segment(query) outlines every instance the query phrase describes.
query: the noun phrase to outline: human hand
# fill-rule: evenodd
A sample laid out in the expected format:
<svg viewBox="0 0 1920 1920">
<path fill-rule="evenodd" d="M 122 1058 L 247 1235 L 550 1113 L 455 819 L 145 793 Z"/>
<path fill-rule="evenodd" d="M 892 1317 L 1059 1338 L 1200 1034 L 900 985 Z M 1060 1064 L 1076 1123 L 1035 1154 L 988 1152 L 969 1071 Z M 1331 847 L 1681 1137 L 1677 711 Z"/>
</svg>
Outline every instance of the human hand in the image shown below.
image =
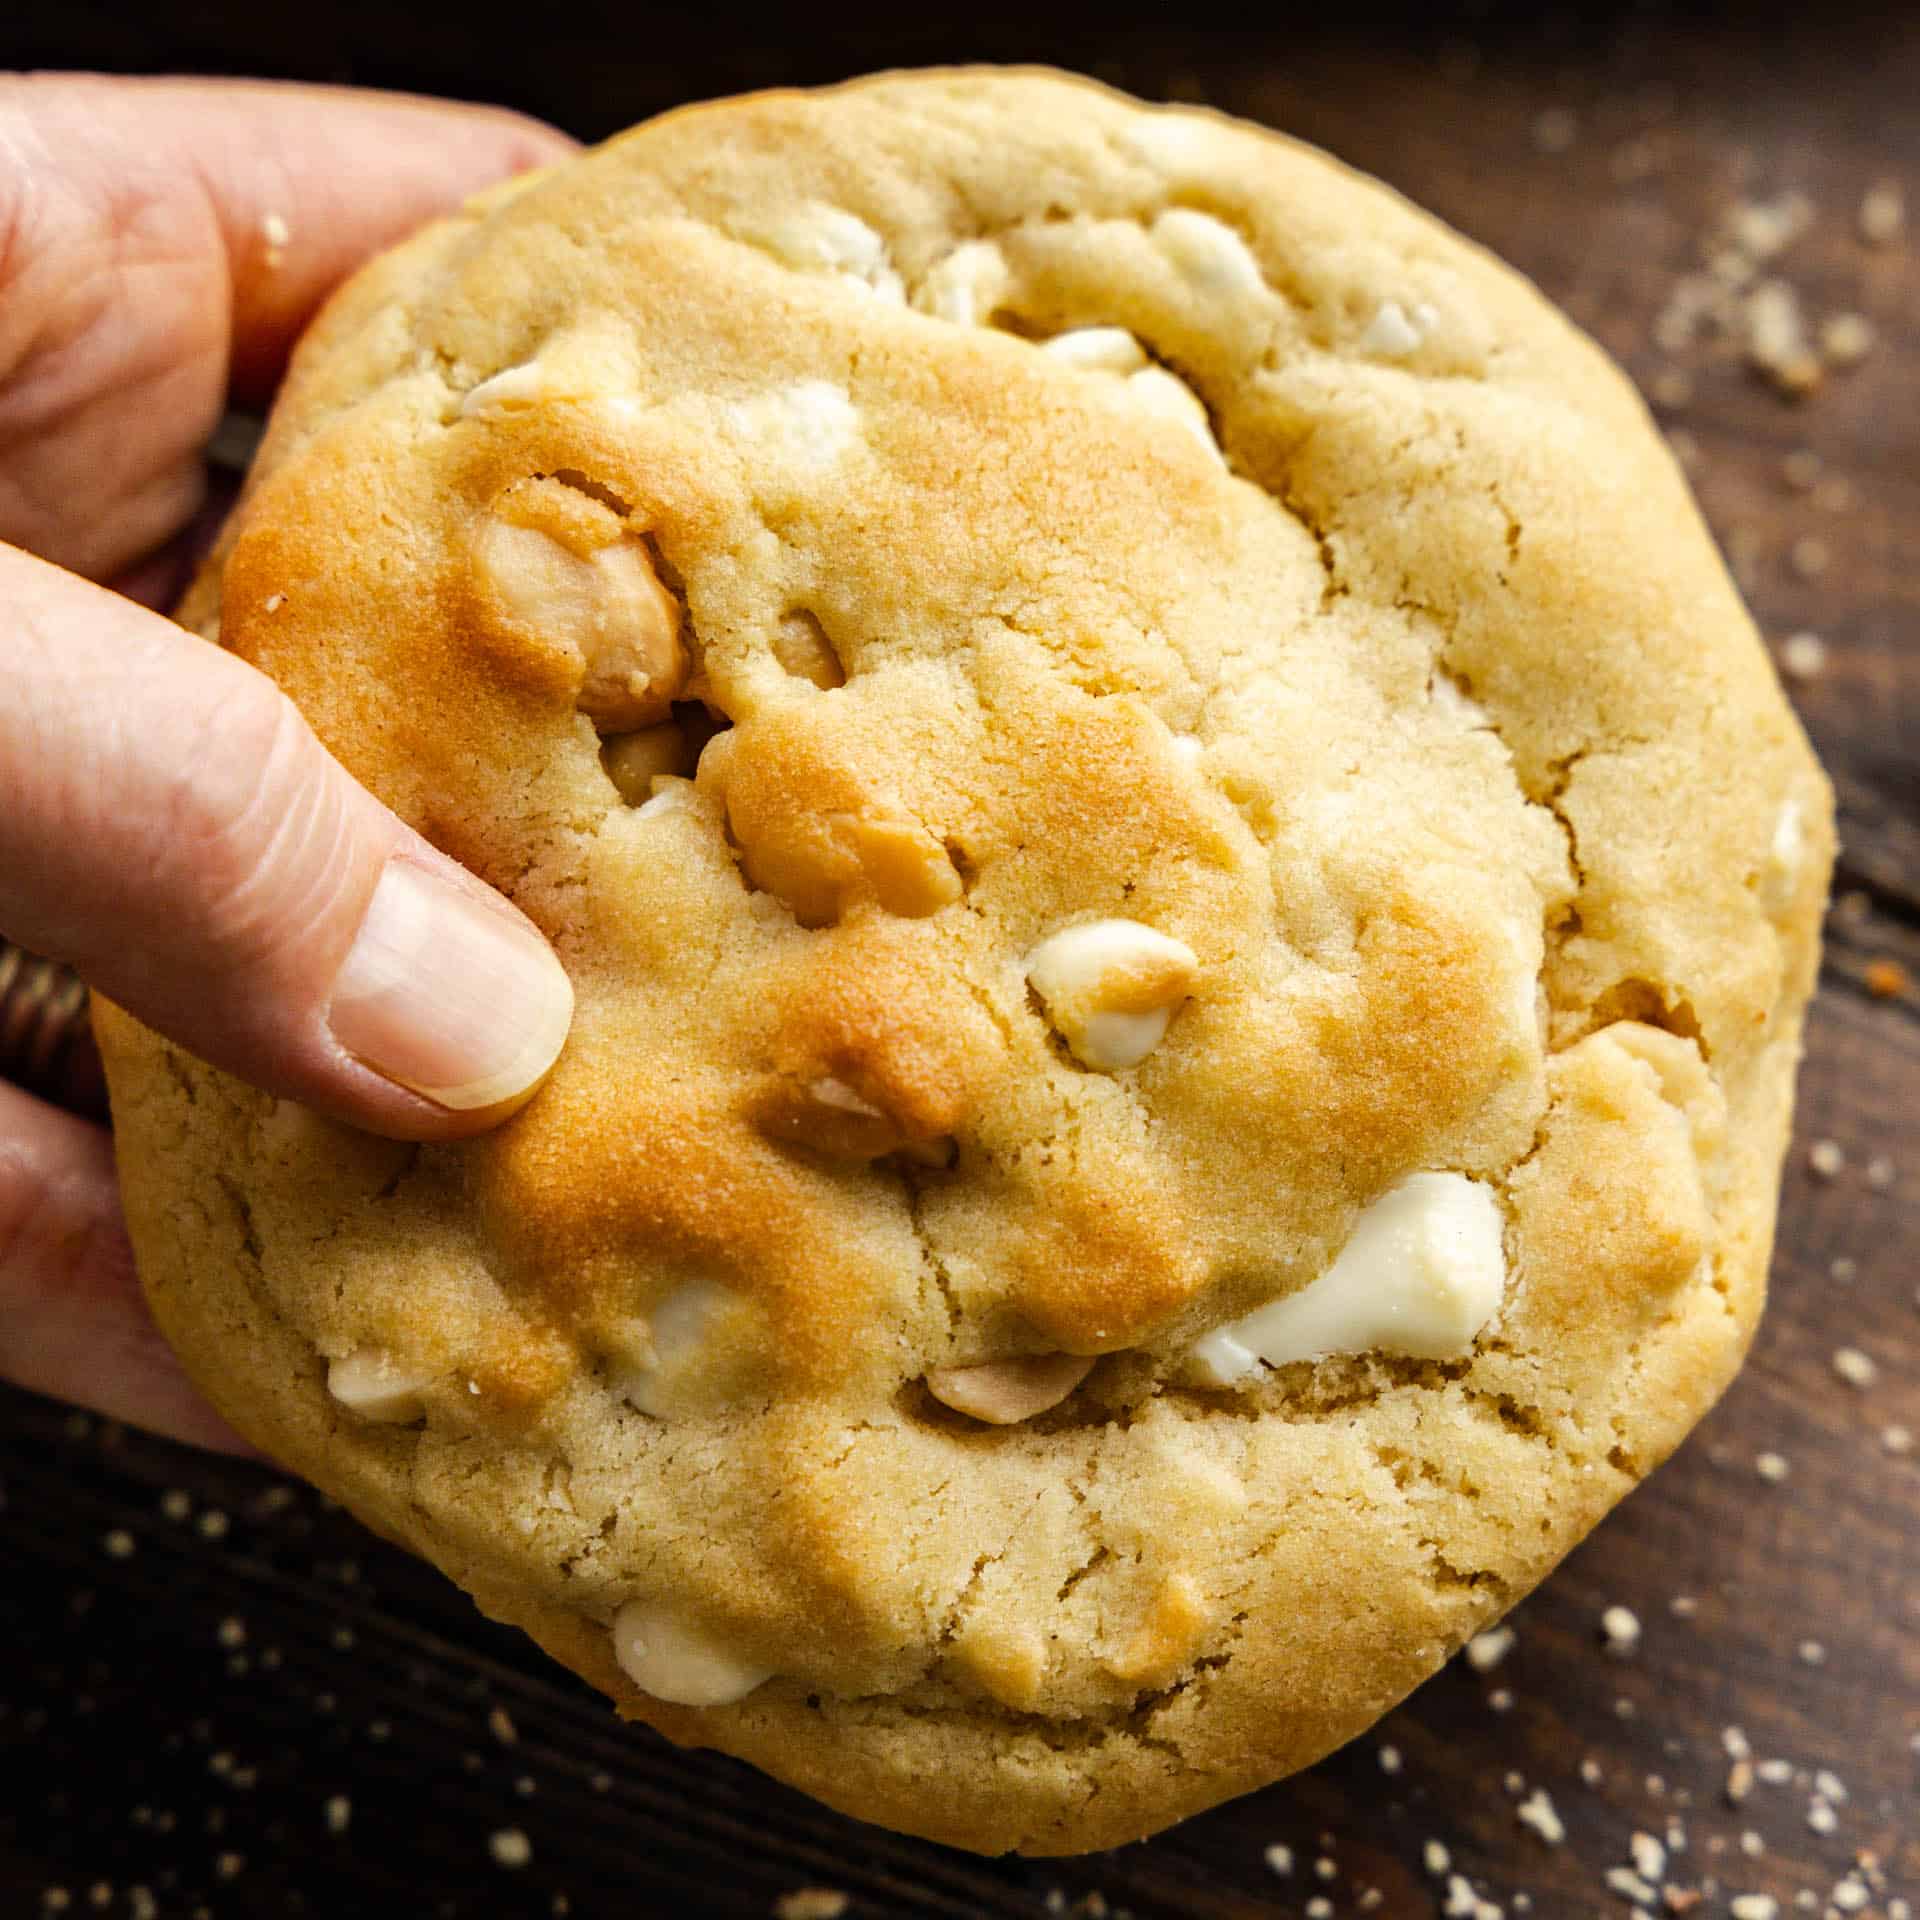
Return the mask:
<svg viewBox="0 0 1920 1920">
<path fill-rule="evenodd" d="M 260 84 L 0 76 L 0 915 L 0 934 L 74 966 L 93 986 L 193 1052 L 261 1087 L 396 1138 L 449 1139 L 492 1125 L 531 1094 L 559 1054 L 573 1010 L 566 974 L 525 916 L 430 846 L 349 778 L 265 676 L 159 617 L 190 572 L 207 518 L 205 448 L 227 405 L 265 401 L 303 324 L 359 261 L 498 178 L 565 156 L 563 136 L 504 112 L 342 90 Z M 121 1218 L 107 1134 L 0 1081 L 0 1377 L 202 1445 L 243 1445 L 189 1385 L 143 1307 Z"/>
</svg>

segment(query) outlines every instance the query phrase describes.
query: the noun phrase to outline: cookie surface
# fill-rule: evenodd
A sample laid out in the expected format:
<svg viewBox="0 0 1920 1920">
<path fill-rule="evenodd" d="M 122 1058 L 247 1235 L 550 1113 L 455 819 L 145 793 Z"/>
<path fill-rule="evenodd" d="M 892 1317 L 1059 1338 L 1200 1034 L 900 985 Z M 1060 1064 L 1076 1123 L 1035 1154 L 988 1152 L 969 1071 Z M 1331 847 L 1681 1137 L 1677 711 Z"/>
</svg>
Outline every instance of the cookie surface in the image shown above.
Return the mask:
<svg viewBox="0 0 1920 1920">
<path fill-rule="evenodd" d="M 1756 1321 L 1832 840 L 1828 791 L 1672 462 L 1620 374 L 1514 275 L 1379 187 L 1277 136 L 1043 75 L 953 72 L 675 113 L 425 231 L 344 289 L 304 342 L 241 507 L 182 616 L 279 680 L 352 773 L 546 928 L 576 984 L 576 1027 L 547 1088 L 488 1138 L 419 1148 L 370 1139 L 240 1085 L 102 1009 L 128 1215 L 154 1311 L 206 1392 L 241 1429 L 673 1739 L 723 1747 L 855 1814 L 980 1850 L 1071 1851 L 1129 1840 L 1307 1763 L 1361 1730 L 1538 1580 L 1683 1435 L 1733 1375 Z"/>
</svg>

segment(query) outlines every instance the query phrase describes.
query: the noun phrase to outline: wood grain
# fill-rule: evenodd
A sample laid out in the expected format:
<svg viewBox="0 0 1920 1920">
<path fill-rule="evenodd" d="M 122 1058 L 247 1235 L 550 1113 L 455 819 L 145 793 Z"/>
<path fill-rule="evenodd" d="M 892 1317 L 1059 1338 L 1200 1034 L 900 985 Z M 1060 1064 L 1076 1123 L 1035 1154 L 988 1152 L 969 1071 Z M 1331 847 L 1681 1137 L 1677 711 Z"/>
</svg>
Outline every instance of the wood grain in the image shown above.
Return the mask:
<svg viewBox="0 0 1920 1920">
<path fill-rule="evenodd" d="M 1052 1910 L 1212 1917 L 1440 1913 L 1448 1892 L 1423 1859 L 1430 1841 L 1504 1914 L 1628 1916 L 1633 1904 L 1603 1881 L 1637 1833 L 1685 1836 L 1666 1877 L 1719 1915 L 1737 1891 L 1821 1910 L 1863 1850 L 1882 1863 L 1868 1912 L 1920 1899 L 1920 1457 L 1885 1445 L 1884 1429 L 1920 1427 L 1920 995 L 1872 969 L 1888 959 L 1920 974 L 1920 245 L 1867 249 L 1852 216 L 1870 183 L 1897 176 L 1920 214 L 1920 29 L 1893 9 L 1821 24 L 1808 13 L 1354 16 L 1227 30 L 1123 5 L 944 22 L 809 15 L 779 37 L 579 6 L 505 41 L 477 17 L 348 1 L 320 21 L 224 4 L 172 10 L 80 6 L 0 26 L 0 55 L 69 65 L 222 68 L 377 81 L 512 100 L 594 135 L 685 96 L 955 55 L 1058 59 L 1156 96 L 1201 97 L 1302 134 L 1387 179 L 1521 266 L 1650 385 L 1683 365 L 1693 394 L 1661 417 L 1693 444 L 1697 489 L 1771 640 L 1808 628 L 1827 642 L 1825 671 L 1791 688 L 1840 791 L 1845 855 L 1785 1191 L 1773 1306 L 1746 1374 L 1690 1444 L 1517 1613 L 1514 1650 L 1488 1675 L 1456 1663 L 1367 1738 L 1312 1772 L 1143 1845 L 1079 1863 L 982 1862 L 843 1822 L 733 1764 L 618 1727 L 596 1698 L 311 1493 L 14 1395 L 0 1402 L 7 1661 L 0 1684 L 0 1915 L 34 1915 L 55 1886 L 82 1912 L 280 1916 L 763 1915 L 800 1886 L 842 1889 L 855 1916 L 1031 1916 Z M 1792 405 L 1723 357 L 1662 354 L 1652 324 L 1732 200 L 1795 187 L 1819 216 L 1778 265 L 1814 313 L 1863 310 L 1881 337 L 1866 363 Z M 1727 1727 L 1791 1773 L 1729 1806 Z M 1522 1789 L 1545 1788 L 1567 1831 L 1553 1846 L 1516 1818 Z M 1631 1656 L 1603 1652 L 1597 1621 L 1618 1603 L 1644 1627 Z M 1828 1832 L 1808 1824 L 1820 1768 L 1845 1785 Z M 488 1836 L 515 1827 L 530 1840 L 528 1865 L 496 1865 Z M 1845 1384 L 1831 1359 L 1845 1345 L 1871 1357 L 1872 1385 Z M 1817 453 L 1823 486 L 1789 485 L 1787 455 Z M 1812 1141 L 1839 1144 L 1840 1172 L 1814 1176 Z M 1266 1866 L 1271 1845 L 1293 1850 L 1290 1878 Z"/>
</svg>

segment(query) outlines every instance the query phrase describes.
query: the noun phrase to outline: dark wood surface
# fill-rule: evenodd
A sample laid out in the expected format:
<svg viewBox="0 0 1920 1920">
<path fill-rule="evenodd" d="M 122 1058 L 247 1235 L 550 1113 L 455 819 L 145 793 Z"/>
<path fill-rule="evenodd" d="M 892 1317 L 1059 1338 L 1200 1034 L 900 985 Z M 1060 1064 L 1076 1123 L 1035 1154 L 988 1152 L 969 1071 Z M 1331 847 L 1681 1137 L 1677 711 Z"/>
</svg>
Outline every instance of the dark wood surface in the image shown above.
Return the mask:
<svg viewBox="0 0 1920 1920">
<path fill-rule="evenodd" d="M 1770 641 L 1807 628 L 1826 641 L 1824 670 L 1791 686 L 1840 791 L 1845 852 L 1785 1189 L 1773 1306 L 1746 1373 L 1690 1444 L 1515 1614 L 1516 1645 L 1491 1674 L 1457 1662 L 1367 1737 L 1315 1770 L 1142 1846 L 1077 1862 L 983 1862 L 843 1822 L 727 1760 L 672 1752 L 310 1492 L 19 1396 L 0 1399 L 0 1917 L 66 1911 L 161 1915 L 764 1916 L 796 1888 L 839 1889 L 854 1916 L 1439 1914 L 1449 1890 L 1424 1864 L 1430 1841 L 1505 1915 L 1628 1916 L 1634 1903 L 1605 1882 L 1639 1833 L 1676 1837 L 1666 1910 L 1725 1915 L 1739 1892 L 1818 1914 L 1863 1854 L 1870 1915 L 1920 1904 L 1920 1458 L 1887 1429 L 1920 1430 L 1920 1000 L 1920 940 L 1920 239 L 1870 250 L 1855 231 L 1862 193 L 1897 177 L 1920 217 L 1920 24 L 1898 13 L 1667 15 L 1316 17 L 1250 34 L 1123 6 L 951 24 L 796 13 L 787 39 L 577 7 L 506 32 L 485 15 L 357 4 L 326 10 L 72 7 L 0 20 L 0 59 L 294 73 L 509 98 L 593 135 L 684 96 L 956 54 L 1061 59 L 1153 96 L 1199 97 L 1308 136 L 1400 187 L 1528 270 L 1657 393 Z M 1815 223 L 1776 265 L 1815 315 L 1862 310 L 1880 333 L 1866 362 L 1795 404 L 1711 350 L 1662 351 L 1654 323 L 1731 203 L 1794 187 L 1812 198 Z M 1728 1803 L 1729 1727 L 1790 1773 Z M 1644 1629 L 1630 1656 L 1603 1651 L 1598 1621 L 1622 1604 Z M 1553 1845 L 1516 1816 L 1540 1787 L 1566 1827 Z M 497 1864 L 489 1837 L 514 1828 L 531 1843 L 526 1865 Z M 1831 1359 L 1844 1346 L 1871 1357 L 1874 1381 L 1848 1385 Z M 1825 1768 L 1847 1795 L 1809 1821 Z M 1829 1140 L 1843 1158 L 1823 1179 L 1808 1155 Z M 1291 1878 L 1266 1865 L 1271 1846 L 1292 1848 Z"/>
</svg>

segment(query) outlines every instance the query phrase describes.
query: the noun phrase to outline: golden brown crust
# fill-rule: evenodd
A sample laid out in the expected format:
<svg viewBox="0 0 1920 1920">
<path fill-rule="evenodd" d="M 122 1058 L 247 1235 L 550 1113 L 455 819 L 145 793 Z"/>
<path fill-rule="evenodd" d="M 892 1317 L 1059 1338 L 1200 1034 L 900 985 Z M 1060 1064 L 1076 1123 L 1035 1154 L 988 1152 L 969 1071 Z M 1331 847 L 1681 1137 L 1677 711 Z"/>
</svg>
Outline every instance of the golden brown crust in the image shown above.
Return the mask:
<svg viewBox="0 0 1920 1920">
<path fill-rule="evenodd" d="M 1683 1434 L 1733 1374 L 1759 1313 L 1795 1054 L 1832 844 L 1827 790 L 1672 464 L 1621 376 L 1513 275 L 1376 187 L 1289 141 L 1047 76 L 959 72 L 674 114 L 422 234 L 344 289 L 303 345 L 242 508 L 184 615 L 281 680 L 352 772 L 546 927 L 576 981 L 578 1022 L 552 1083 L 494 1136 L 419 1150 L 368 1141 L 248 1091 L 102 1009 L 131 1225 L 158 1319 L 227 1417 L 674 1739 L 725 1746 L 849 1811 L 975 1848 L 1065 1852 L 1131 1838 L 1309 1761 L 1360 1729 L 1539 1578 Z M 1339 1357 L 1204 1391 L 1184 1357 L 1194 1338 L 1323 1270 L 1363 1207 L 1418 1168 L 1471 1174 L 1501 1195 L 1510 1275 L 1502 1315 L 1461 1361 Z M 655 725 L 644 679 L 609 676 L 474 571 L 490 524 L 526 525 L 577 561 L 642 553 L 685 620 L 685 687 L 732 723 L 648 806 L 629 805 L 672 742 L 633 749 L 624 798 L 594 725 Z M 1192 953 L 1115 964 L 1108 1010 L 1168 1021 L 1137 1067 L 1095 1072 L 1053 1033 L 1022 969 L 1050 934 L 1096 919 L 1138 923 Z M 617 1663 L 609 1623 L 634 1599 L 675 1606 L 766 1681 L 731 1704 L 680 1707 L 640 1690 Z M 942 1407 L 925 1374 L 1054 1350 L 1105 1357 L 1061 1403 L 1002 1427 Z M 419 1427 L 369 1425 L 327 1396 L 325 1362 L 370 1346 L 431 1373 Z M 569 628 L 598 642 L 619 623 L 596 603 Z"/>
</svg>

